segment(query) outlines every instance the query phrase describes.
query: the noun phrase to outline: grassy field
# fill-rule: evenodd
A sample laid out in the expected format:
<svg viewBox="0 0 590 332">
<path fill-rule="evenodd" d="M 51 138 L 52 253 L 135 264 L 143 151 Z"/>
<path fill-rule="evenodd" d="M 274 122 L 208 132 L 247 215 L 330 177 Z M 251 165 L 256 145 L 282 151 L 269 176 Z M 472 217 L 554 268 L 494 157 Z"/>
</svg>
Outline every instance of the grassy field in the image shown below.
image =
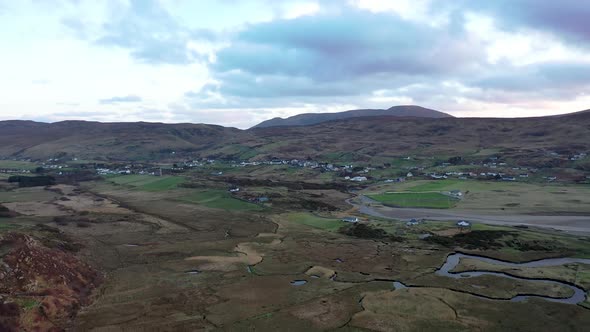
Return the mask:
<svg viewBox="0 0 590 332">
<path fill-rule="evenodd" d="M 47 201 L 55 198 L 58 196 L 56 193 L 49 191 L 43 189 L 43 187 L 33 187 L 31 188 L 21 188 L 17 190 L 9 191 L 0 191 L 0 203 L 20 202 L 37 201 Z"/>
<path fill-rule="evenodd" d="M 387 205 L 398 207 L 432 208 L 441 208 L 439 209 L 451 208 L 455 206 L 458 200 L 443 194 L 434 192 L 418 193 L 409 193 L 397 192 L 395 193 L 387 193 L 372 195 L 367 195 L 371 198 Z"/>
<path fill-rule="evenodd" d="M 32 170 L 39 166 L 35 163 L 24 161 L 3 160 L 0 160 L 0 168 L 19 169 Z"/>
<path fill-rule="evenodd" d="M 375 195 L 390 191 L 411 193 L 440 192 L 455 190 L 460 190 L 465 194 L 462 200 L 456 202 L 456 207 L 461 209 L 476 210 L 504 210 L 517 213 L 555 214 L 583 214 L 590 213 L 590 186 L 582 184 L 569 184 L 571 185 L 545 183 L 541 184 L 497 181 L 484 181 L 448 179 L 444 180 L 419 180 L 393 184 L 380 184 L 369 188 L 365 191 L 368 196 Z"/>
<path fill-rule="evenodd" d="M 254 211 L 260 211 L 264 208 L 256 204 L 247 202 L 233 198 L 227 191 L 211 189 L 210 190 L 198 191 L 194 191 L 182 196 L 181 201 L 197 204 L 200 204 L 211 208 L 215 208 L 229 210 Z"/>
<path fill-rule="evenodd" d="M 291 213 L 287 219 L 292 222 L 324 230 L 329 231 L 335 231 L 339 230 L 343 226 L 347 224 L 339 219 L 331 219 L 319 217 L 308 213 Z"/>
<path fill-rule="evenodd" d="M 164 176 L 160 177 L 147 175 L 125 175 L 108 178 L 111 182 L 122 185 L 127 185 L 139 190 L 150 191 L 162 191 L 171 190 L 177 188 L 178 184 L 184 182 L 184 177 L 174 176 Z"/>
</svg>

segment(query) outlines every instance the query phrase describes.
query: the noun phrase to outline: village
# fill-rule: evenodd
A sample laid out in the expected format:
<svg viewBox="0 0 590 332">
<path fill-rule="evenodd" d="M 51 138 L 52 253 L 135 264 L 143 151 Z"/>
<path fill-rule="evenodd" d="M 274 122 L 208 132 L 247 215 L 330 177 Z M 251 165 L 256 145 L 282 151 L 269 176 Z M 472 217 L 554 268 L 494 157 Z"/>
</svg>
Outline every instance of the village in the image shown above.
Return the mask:
<svg viewBox="0 0 590 332">
<path fill-rule="evenodd" d="M 157 176 L 178 174 L 196 169 L 212 169 L 210 175 L 219 176 L 224 174 L 223 168 L 282 167 L 308 169 L 322 173 L 332 173 L 334 181 L 346 181 L 362 183 L 386 182 L 385 183 L 403 182 L 413 178 L 439 180 L 453 178 L 460 180 L 486 180 L 533 182 L 550 182 L 559 181 L 584 183 L 590 181 L 590 170 L 584 174 L 563 178 L 552 168 L 542 168 L 529 166 L 511 165 L 499 156 L 493 156 L 467 161 L 460 157 L 452 157 L 447 160 L 435 160 L 431 157 L 403 156 L 397 159 L 403 161 L 403 166 L 394 166 L 396 162 L 377 164 L 359 162 L 339 163 L 305 159 L 288 159 L 274 158 L 266 160 L 248 160 L 201 158 L 190 160 L 180 160 L 163 163 L 148 162 L 84 161 L 77 158 L 50 158 L 44 161 L 33 161 L 29 159 L 12 159 L 7 162 L 27 163 L 27 167 L 6 167 L 0 159 L 0 174 L 13 174 L 50 173 L 57 175 L 69 175 L 82 171 L 90 171 L 99 176 L 126 175 L 136 174 Z M 573 163 L 587 158 L 587 153 L 582 152 L 571 155 L 560 155 L 555 152 L 548 152 L 549 155 L 557 160 L 567 160 Z"/>
</svg>

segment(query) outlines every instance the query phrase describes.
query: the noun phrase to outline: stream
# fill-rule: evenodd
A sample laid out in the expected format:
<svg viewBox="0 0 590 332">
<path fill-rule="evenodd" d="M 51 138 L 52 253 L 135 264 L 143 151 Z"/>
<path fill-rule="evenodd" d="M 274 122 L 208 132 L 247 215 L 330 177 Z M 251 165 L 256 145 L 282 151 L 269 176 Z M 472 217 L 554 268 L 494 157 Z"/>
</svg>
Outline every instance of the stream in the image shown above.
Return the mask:
<svg viewBox="0 0 590 332">
<path fill-rule="evenodd" d="M 561 281 L 533 278 L 525 278 L 513 276 L 502 272 L 476 271 L 451 272 L 459 263 L 461 258 L 469 258 L 492 264 L 509 267 L 519 267 L 523 268 L 532 267 L 541 267 L 558 266 L 566 264 L 577 263 L 590 264 L 590 259 L 566 258 L 554 258 L 532 261 L 524 263 L 515 263 L 507 262 L 490 258 L 460 253 L 455 253 L 448 256 L 445 262 L 435 273 L 440 276 L 450 277 L 457 279 L 462 279 L 486 275 L 498 276 L 511 279 L 520 280 L 524 280 L 549 284 L 557 284 L 571 289 L 574 293 L 570 298 L 556 298 L 538 295 L 517 295 L 509 300 L 513 302 L 520 302 L 532 298 L 541 298 L 548 301 L 571 304 L 577 304 L 585 300 L 586 294 L 582 288 Z"/>
</svg>

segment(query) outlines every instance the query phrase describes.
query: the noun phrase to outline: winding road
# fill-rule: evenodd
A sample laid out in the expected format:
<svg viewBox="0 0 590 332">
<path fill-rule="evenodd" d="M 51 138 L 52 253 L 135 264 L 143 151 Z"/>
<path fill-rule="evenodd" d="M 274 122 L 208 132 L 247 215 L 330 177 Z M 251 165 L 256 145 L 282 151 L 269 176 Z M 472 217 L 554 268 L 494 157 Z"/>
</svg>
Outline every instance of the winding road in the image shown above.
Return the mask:
<svg viewBox="0 0 590 332">
<path fill-rule="evenodd" d="M 507 225 L 511 226 L 522 225 L 532 227 L 536 227 L 549 228 L 568 232 L 583 233 L 590 233 L 590 216 L 524 215 L 497 215 L 466 210 L 448 209 L 400 208 L 389 207 L 360 194 L 357 198 L 347 200 L 348 203 L 359 209 L 360 213 L 376 217 L 399 220 L 415 218 L 416 219 L 424 219 L 438 221 L 450 221 L 467 220 L 486 224 L 497 225 Z"/>
</svg>

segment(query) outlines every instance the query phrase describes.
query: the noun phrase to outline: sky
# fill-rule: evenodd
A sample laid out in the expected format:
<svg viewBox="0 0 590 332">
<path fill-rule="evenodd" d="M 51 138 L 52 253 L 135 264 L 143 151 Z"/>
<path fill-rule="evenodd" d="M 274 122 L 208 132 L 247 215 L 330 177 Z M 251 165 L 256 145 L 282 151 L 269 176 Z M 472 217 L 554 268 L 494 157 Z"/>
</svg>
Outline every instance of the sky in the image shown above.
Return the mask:
<svg viewBox="0 0 590 332">
<path fill-rule="evenodd" d="M 114 0 L 91 1 L 77 0 L 0 0 L 0 120 L 21 119 L 52 122 L 64 120 L 178 122 L 207 123 L 246 128 L 267 119 L 311 112 L 333 112 L 364 108 L 388 108 L 395 105 L 413 104 L 438 110 L 460 117 L 518 117 L 552 115 L 590 109 L 590 4 L 580 0 L 399 0 L 395 1 L 359 0 Z"/>
</svg>

